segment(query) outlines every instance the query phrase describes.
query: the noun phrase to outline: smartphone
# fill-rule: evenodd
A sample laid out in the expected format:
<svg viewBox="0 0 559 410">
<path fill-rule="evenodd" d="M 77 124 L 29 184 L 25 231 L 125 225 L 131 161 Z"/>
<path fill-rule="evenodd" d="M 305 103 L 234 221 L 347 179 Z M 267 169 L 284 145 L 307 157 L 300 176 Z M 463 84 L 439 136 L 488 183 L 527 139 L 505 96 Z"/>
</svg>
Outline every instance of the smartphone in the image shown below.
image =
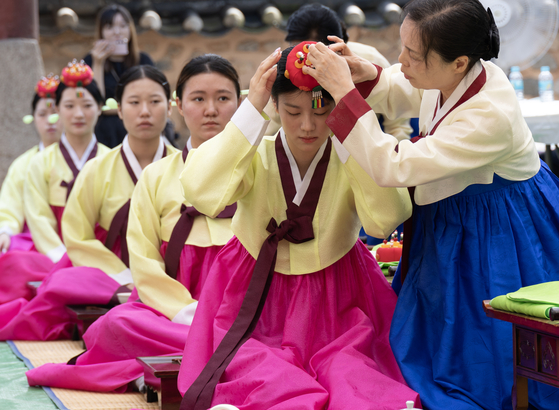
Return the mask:
<svg viewBox="0 0 559 410">
<path fill-rule="evenodd" d="M 128 47 L 128 39 L 120 39 L 122 40 L 117 40 L 113 41 L 114 49 L 112 55 L 117 56 L 123 56 L 128 55 L 129 52 Z"/>
</svg>

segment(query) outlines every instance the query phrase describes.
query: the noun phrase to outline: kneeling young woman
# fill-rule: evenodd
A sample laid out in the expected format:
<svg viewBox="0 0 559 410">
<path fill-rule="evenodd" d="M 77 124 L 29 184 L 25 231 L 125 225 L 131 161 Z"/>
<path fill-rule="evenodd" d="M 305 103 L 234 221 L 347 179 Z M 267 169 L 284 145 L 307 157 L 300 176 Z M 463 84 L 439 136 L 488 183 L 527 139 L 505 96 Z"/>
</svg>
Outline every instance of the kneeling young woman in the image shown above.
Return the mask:
<svg viewBox="0 0 559 410">
<path fill-rule="evenodd" d="M 294 408 L 301 409 L 398 409 L 407 400 L 419 401 L 418 395 L 406 386 L 389 345 L 388 333 L 397 298 L 370 252 L 357 237 L 361 226 L 371 235 L 384 238 L 411 214 L 411 204 L 406 190 L 379 187 L 331 136 L 326 119 L 336 104 L 327 93 L 313 104 L 312 92 L 302 92 L 285 75 L 290 48 L 281 55 L 278 49 L 261 64 L 251 81 L 249 95 L 222 133 L 193 152 L 188 158 L 181 180 L 187 200 L 207 215 L 216 215 L 228 205 L 237 202 L 238 208 L 231 225 L 235 236 L 218 255 L 205 284 L 185 348 L 178 384 L 183 397 L 182 409 L 204 409 L 226 403 L 245 409 Z M 270 90 L 283 127 L 275 138 L 263 138 L 268 122 L 261 114 L 270 96 Z"/>
<path fill-rule="evenodd" d="M 50 117 L 58 112 L 54 102 L 54 98 L 59 82 L 58 76 L 50 75 L 41 79 L 36 86 L 36 93 L 32 101 L 32 118 L 37 132 L 40 138 L 40 143 L 28 150 L 13 161 L 3 182 L 0 192 L 0 304 L 19 298 L 31 299 L 33 294 L 27 286 L 28 281 L 41 281 L 48 273 L 53 264 L 49 258 L 37 251 L 25 220 L 24 207 L 24 187 L 28 168 L 36 155 L 50 145 L 59 141 L 62 131 L 60 120 L 54 121 L 49 121 Z M 33 251 L 32 254 L 26 253 L 24 260 L 18 255 L 19 251 Z"/>
</svg>

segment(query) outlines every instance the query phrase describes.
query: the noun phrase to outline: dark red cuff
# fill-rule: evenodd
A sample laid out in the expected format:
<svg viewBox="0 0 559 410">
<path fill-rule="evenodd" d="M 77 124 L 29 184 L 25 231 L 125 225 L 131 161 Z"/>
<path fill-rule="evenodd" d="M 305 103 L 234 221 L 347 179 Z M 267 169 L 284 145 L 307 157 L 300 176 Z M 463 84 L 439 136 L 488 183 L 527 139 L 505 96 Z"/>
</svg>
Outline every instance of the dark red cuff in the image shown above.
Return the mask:
<svg viewBox="0 0 559 410">
<path fill-rule="evenodd" d="M 377 69 L 378 73 L 376 78 L 374 79 L 376 80 L 362 82 L 362 83 L 355 84 L 356 87 L 362 97 L 366 99 L 370 94 L 374 88 L 378 83 L 380 79 L 381 74 L 383 70 L 383 68 L 375 64 L 373 64 Z"/>
<path fill-rule="evenodd" d="M 354 89 L 344 96 L 327 118 L 326 123 L 341 143 L 343 143 L 355 125 L 358 119 L 372 109 L 370 107 L 366 102 L 357 89 Z"/>
</svg>

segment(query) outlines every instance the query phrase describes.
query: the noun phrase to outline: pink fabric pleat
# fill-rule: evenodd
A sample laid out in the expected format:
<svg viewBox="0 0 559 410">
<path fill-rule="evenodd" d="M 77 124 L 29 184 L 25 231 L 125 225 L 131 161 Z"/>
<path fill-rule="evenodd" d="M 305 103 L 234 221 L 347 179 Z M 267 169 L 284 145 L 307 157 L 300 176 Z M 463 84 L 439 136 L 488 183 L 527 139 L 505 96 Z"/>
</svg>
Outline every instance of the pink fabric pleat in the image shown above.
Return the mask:
<svg viewBox="0 0 559 410">
<path fill-rule="evenodd" d="M 27 282 L 33 280 L 42 280 L 42 284 L 37 290 L 37 296 L 29 301 L 25 296 L 14 298 L 0 306 L 0 340 L 53 340 L 70 338 L 74 323 L 71 319 L 66 309 L 66 305 L 79 304 L 105 304 L 109 303 L 114 293 L 121 285 L 97 268 L 79 267 L 74 268 L 66 252 L 56 265 L 47 257 L 36 252 L 28 252 L 9 252 L 0 258 L 0 270 L 4 256 L 9 256 L 10 266 L 6 271 L 13 286 L 19 289 L 26 286 Z M 96 238 L 102 241 L 106 235 L 106 231 L 97 225 L 95 229 Z M 118 255 L 120 244 L 115 244 L 113 251 Z M 23 269 L 28 263 L 32 265 L 27 270 Z"/>
<path fill-rule="evenodd" d="M 75 323 L 66 309 L 66 305 L 83 304 L 108 304 L 116 290 L 121 286 L 100 269 L 83 267 L 70 267 L 51 271 L 37 291 L 37 295 L 29 301 L 22 299 L 17 299 L 0 306 L 0 340 L 46 340 L 69 339 Z M 14 306 L 20 307 L 16 310 Z"/>
<path fill-rule="evenodd" d="M 156 310 L 140 302 L 134 302 L 138 299 L 133 294 L 127 303 L 117 306 L 95 322 L 84 335 L 87 351 L 77 359 L 75 365 L 57 364 L 46 364 L 31 370 L 26 373 L 30 385 L 36 385 L 104 392 L 125 392 L 129 383 L 143 375 L 143 368 L 136 362 L 136 357 L 145 356 L 182 355 L 190 326 L 175 323 Z M 190 290 L 194 299 L 198 298 L 212 264 L 222 247 L 216 246 L 205 248 L 185 245 L 181 254 L 177 280 Z M 163 257 L 168 244 L 164 242 L 161 249 Z"/>
<path fill-rule="evenodd" d="M 419 395 L 405 384 L 390 347 L 388 337 L 391 319 L 396 303 L 396 297 L 371 254 L 360 241 L 340 260 L 323 270 L 305 275 L 283 275 L 275 272 L 261 317 L 250 339 L 242 345 L 217 385 L 211 405 L 226 403 L 233 404 L 242 410 L 255 409 L 401 409 L 409 399 L 420 407 Z M 248 285 L 255 261 L 238 240 L 234 237 L 224 248 L 215 261 L 201 295 L 197 312 L 185 347 L 178 385 L 182 395 L 197 377 L 231 325 L 238 312 Z"/>
<path fill-rule="evenodd" d="M 47 275 L 55 264 L 46 256 L 35 251 L 11 250 L 0 256 L 0 305 L 21 298 L 29 301 L 33 295 L 32 291 L 27 286 L 27 282 L 36 281 L 42 281 Z"/>
<path fill-rule="evenodd" d="M 27 229 L 26 232 L 12 237 L 12 243 L 9 251 L 5 254 L 0 256 L 0 305 L 21 298 L 29 300 L 33 297 L 32 291 L 28 288 L 27 283 L 34 281 L 43 281 L 51 271 L 54 271 L 72 266 L 71 262 L 66 254 L 55 265 L 47 256 L 40 253 L 36 250 L 31 240 L 31 235 Z M 95 228 L 95 237 L 103 243 L 107 234 L 106 230 L 97 225 Z M 116 254 L 120 256 L 120 243 L 116 243 L 112 251 Z M 61 212 L 60 215 L 56 214 L 57 218 L 61 218 Z M 64 208 L 56 208 L 62 211 Z"/>
</svg>

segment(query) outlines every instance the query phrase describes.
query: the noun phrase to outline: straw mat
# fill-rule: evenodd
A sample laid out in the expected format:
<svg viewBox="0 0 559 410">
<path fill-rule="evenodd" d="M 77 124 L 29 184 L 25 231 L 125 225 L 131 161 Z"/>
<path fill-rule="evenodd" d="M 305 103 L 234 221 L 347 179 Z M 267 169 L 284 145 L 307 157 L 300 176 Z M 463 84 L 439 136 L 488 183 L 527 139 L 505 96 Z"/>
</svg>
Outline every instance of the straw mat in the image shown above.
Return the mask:
<svg viewBox="0 0 559 410">
<path fill-rule="evenodd" d="M 127 393 L 121 394 L 88 392 L 75 390 L 43 387 L 45 391 L 60 409 L 65 410 L 121 410 L 140 409 L 155 410 L 159 408 L 157 403 L 147 403 L 141 393 Z M 64 363 L 83 351 L 82 342 L 74 341 L 10 341 L 10 345 L 15 354 L 22 359 L 30 369 L 46 363 Z"/>
</svg>

